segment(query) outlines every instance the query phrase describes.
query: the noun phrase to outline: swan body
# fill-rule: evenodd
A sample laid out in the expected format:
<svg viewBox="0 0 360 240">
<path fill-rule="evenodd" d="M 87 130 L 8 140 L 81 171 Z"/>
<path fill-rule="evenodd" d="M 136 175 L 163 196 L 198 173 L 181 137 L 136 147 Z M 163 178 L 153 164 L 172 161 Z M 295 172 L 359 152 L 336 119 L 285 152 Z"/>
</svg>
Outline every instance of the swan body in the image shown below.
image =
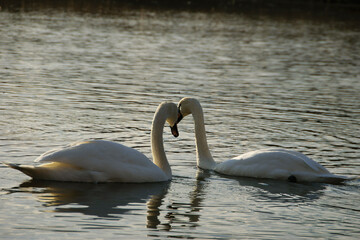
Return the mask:
<svg viewBox="0 0 360 240">
<path fill-rule="evenodd" d="M 74 143 L 67 146 L 62 149 L 52 150 L 41 155 L 34 161 L 42 164 L 35 166 L 31 166 L 12 164 L 6 164 L 10 167 L 18 170 L 35 179 L 63 181 L 84 182 L 133 182 L 137 183 L 148 182 L 158 182 L 171 180 L 172 176 L 171 170 L 164 151 L 162 134 L 165 121 L 172 127 L 176 126 L 177 112 L 177 106 L 173 103 L 161 103 L 154 116 L 151 134 L 152 151 L 154 162 L 150 161 L 144 154 L 134 149 L 115 142 L 101 140 L 97 140 Z"/>
<path fill-rule="evenodd" d="M 337 183 L 348 179 L 345 177 L 331 174 L 326 168 L 304 155 L 298 152 L 282 149 L 265 149 L 263 150 L 257 150 L 248 152 L 226 161 L 215 166 L 214 171 L 225 175 L 274 179 L 285 180 L 293 182 L 318 182 Z"/>
<path fill-rule="evenodd" d="M 193 115 L 195 126 L 195 133 L 197 160 L 197 166 L 203 169 L 213 170 L 218 173 L 232 176 L 262 178 L 266 178 L 284 180 L 295 182 L 316 182 L 339 183 L 350 179 L 344 176 L 334 175 L 321 165 L 303 154 L 298 152 L 282 149 L 267 149 L 248 152 L 231 159 L 218 164 L 214 161 L 208 147 L 205 130 L 203 112 L 199 101 L 193 98 L 183 98 L 178 105 L 179 116 L 177 123 L 185 116 L 191 114 Z"/>
</svg>

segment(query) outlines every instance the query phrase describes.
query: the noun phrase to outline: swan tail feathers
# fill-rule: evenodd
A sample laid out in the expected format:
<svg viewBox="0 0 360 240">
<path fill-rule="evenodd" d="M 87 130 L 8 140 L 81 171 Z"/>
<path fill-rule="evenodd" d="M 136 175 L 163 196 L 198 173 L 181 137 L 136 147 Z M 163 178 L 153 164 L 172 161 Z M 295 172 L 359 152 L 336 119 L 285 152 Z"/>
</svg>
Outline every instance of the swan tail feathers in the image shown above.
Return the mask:
<svg viewBox="0 0 360 240">
<path fill-rule="evenodd" d="M 107 175 L 102 172 L 94 171 L 90 170 L 86 170 L 67 164 L 59 163 L 53 162 L 55 163 L 50 163 L 41 165 L 36 167 L 28 165 L 22 165 L 10 163 L 3 163 L 9 167 L 17 170 L 34 179 L 43 180 L 68 181 L 75 182 L 91 182 L 96 183 L 101 182 L 105 182 L 109 180 Z"/>
<path fill-rule="evenodd" d="M 20 171 L 25 174 L 33 178 L 34 178 L 36 174 L 36 170 L 33 166 L 29 166 L 17 164 L 11 163 L 2 163 L 9 167 L 17 170 Z"/>
<path fill-rule="evenodd" d="M 354 178 L 350 178 L 345 176 L 333 175 L 324 175 L 326 176 L 321 176 L 319 177 L 320 181 L 319 182 L 335 184 L 339 184 L 343 183 L 347 181 L 354 180 Z"/>
</svg>

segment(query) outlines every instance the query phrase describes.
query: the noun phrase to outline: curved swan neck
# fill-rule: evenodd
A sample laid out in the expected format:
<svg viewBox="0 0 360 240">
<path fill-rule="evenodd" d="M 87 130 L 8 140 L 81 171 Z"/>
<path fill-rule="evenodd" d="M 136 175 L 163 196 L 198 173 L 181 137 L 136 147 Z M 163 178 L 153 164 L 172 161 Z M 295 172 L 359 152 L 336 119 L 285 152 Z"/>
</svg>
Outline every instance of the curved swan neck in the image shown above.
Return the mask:
<svg viewBox="0 0 360 240">
<path fill-rule="evenodd" d="M 205 128 L 203 111 L 201 106 L 199 102 L 197 101 L 196 100 L 192 106 L 192 111 L 191 111 L 194 119 L 195 129 L 196 150 L 197 156 L 197 164 L 200 168 L 205 169 L 212 169 L 214 168 L 216 164 L 210 152 L 207 141 Z"/>
<path fill-rule="evenodd" d="M 163 139 L 163 130 L 167 117 L 166 104 L 164 104 L 159 106 L 154 116 L 153 123 L 152 121 L 151 138 L 151 147 L 153 159 L 153 162 L 161 169 L 162 169 L 169 179 L 171 179 L 172 175 L 171 169 L 169 164 L 164 150 Z"/>
</svg>

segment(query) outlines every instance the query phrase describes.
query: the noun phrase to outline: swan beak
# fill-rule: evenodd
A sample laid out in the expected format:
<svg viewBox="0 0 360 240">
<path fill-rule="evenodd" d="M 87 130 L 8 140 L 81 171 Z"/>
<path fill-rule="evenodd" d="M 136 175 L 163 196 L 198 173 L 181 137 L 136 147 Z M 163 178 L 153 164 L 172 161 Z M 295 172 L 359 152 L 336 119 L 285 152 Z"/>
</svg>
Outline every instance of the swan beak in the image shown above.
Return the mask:
<svg viewBox="0 0 360 240">
<path fill-rule="evenodd" d="M 177 124 L 173 125 L 175 126 L 170 127 L 171 129 L 171 133 L 172 133 L 174 137 L 178 137 L 179 136 L 178 127 L 177 129 Z"/>
<path fill-rule="evenodd" d="M 179 123 L 183 118 L 183 116 L 179 109 L 178 110 L 178 118 L 176 123 Z"/>
</svg>

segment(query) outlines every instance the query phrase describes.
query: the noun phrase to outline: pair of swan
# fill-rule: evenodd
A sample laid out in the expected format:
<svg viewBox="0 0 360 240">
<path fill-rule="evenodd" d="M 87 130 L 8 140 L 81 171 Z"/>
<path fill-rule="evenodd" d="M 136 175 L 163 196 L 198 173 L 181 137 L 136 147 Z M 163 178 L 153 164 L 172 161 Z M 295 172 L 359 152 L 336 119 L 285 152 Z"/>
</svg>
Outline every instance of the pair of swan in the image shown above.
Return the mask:
<svg viewBox="0 0 360 240">
<path fill-rule="evenodd" d="M 63 181 L 88 182 L 158 182 L 172 180 L 171 169 L 165 154 L 163 143 L 163 129 L 166 121 L 170 125 L 173 136 L 178 137 L 177 125 L 185 116 L 192 114 L 194 118 L 197 160 L 197 166 L 203 169 L 212 170 L 221 174 L 237 176 L 260 178 L 268 178 L 298 182 L 316 182 L 339 183 L 349 179 L 346 177 L 332 174 L 321 165 L 304 155 L 300 153 L 283 149 L 268 149 L 249 152 L 219 164 L 215 163 L 209 150 L 207 142 L 202 108 L 198 100 L 194 98 L 183 98 L 176 107 L 175 103 L 161 103 L 155 113 L 152 124 L 151 135 L 151 146 L 153 158 L 153 163 L 144 155 L 136 150 L 114 142 L 101 140 L 76 143 L 70 145 L 60 150 L 53 150 L 45 153 L 34 161 L 44 163 L 36 167 L 13 164 L 6 164 L 10 167 L 18 170 L 35 179 Z"/>
</svg>

